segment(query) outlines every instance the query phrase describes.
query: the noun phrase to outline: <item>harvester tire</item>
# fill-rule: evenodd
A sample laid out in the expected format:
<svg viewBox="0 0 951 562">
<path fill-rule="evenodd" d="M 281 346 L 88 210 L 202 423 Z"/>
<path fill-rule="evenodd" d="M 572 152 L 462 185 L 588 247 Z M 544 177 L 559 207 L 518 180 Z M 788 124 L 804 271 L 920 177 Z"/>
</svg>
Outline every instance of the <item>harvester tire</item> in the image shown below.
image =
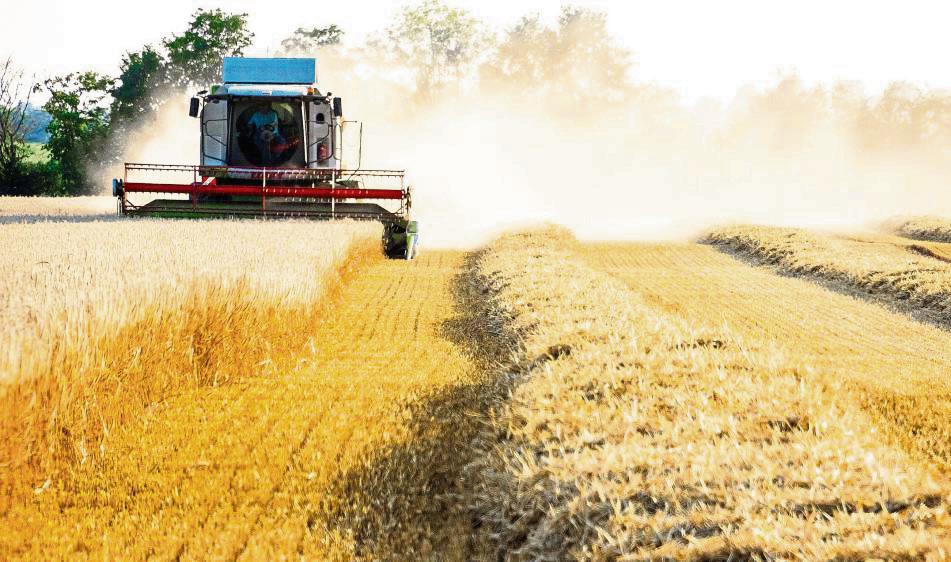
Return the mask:
<svg viewBox="0 0 951 562">
<path fill-rule="evenodd" d="M 406 251 L 406 247 L 402 245 L 398 246 L 385 248 L 384 253 L 388 259 L 407 259 Z"/>
</svg>

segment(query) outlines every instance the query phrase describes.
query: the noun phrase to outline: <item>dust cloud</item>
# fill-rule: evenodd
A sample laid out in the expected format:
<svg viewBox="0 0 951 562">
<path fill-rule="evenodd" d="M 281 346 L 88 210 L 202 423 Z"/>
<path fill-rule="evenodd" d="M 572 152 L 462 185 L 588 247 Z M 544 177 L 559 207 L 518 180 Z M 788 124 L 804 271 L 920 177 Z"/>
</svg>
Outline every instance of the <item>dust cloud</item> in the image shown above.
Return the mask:
<svg viewBox="0 0 951 562">
<path fill-rule="evenodd" d="M 91 164 L 87 172 L 95 181 L 96 185 L 111 186 L 112 178 L 124 178 L 123 163 L 147 163 L 151 164 L 196 165 L 200 163 L 200 126 L 198 120 L 188 116 L 189 100 L 193 93 L 177 90 L 157 92 L 154 97 L 156 109 L 146 117 L 109 139 L 106 152 L 120 154 L 110 165 Z M 150 172 L 148 181 L 173 183 L 192 182 L 191 174 Z M 103 191 L 101 195 L 109 195 L 109 191 Z"/>
<path fill-rule="evenodd" d="M 159 107 L 152 118 L 141 124 L 132 132 L 124 156 L 126 162 L 171 164 L 198 164 L 200 149 L 200 127 L 199 120 L 188 115 L 189 100 L 194 93 L 182 91 L 171 91 L 159 96 Z"/>
<path fill-rule="evenodd" d="M 416 212 L 428 245 L 467 246 L 480 243 L 497 231 L 515 225 L 548 221 L 567 226 L 584 239 L 681 239 L 693 237 L 713 225 L 736 222 L 829 228 L 842 228 L 880 221 L 897 215 L 951 212 L 951 198 L 944 196 L 951 167 L 946 157 L 951 144 L 934 141 L 888 144 L 895 127 L 874 131 L 856 115 L 870 110 L 863 101 L 844 116 L 827 109 L 836 100 L 824 91 L 810 91 L 794 77 L 782 80 L 765 92 L 743 91 L 727 106 L 689 107 L 655 86 L 641 86 L 619 103 L 580 99 L 551 103 L 546 94 L 528 98 L 490 91 L 459 92 L 417 104 L 411 95 L 396 101 L 365 95 L 374 88 L 368 82 L 336 81 L 330 72 L 327 79 L 346 100 L 348 114 L 365 120 L 365 163 L 406 168 L 415 187 Z"/>
<path fill-rule="evenodd" d="M 566 225 L 584 239 L 684 239 L 716 224 L 739 222 L 830 228 L 857 226 L 905 214 L 951 214 L 951 198 L 944 196 L 951 170 L 951 136 L 944 128 L 946 96 L 899 85 L 873 99 L 851 84 L 808 86 L 794 76 L 778 79 L 766 87 L 741 89 L 729 103 L 703 102 L 690 105 L 659 86 L 632 82 L 614 86 L 598 58 L 528 76 L 486 77 L 493 64 L 483 64 L 478 79 L 426 93 L 417 92 L 408 72 L 376 59 L 370 50 L 331 48 L 308 54 L 318 59 L 319 87 L 344 98 L 345 118 L 363 121 L 363 168 L 405 168 L 414 190 L 414 217 L 420 221 L 424 244 L 429 247 L 466 247 L 479 244 L 503 228 L 546 221 Z M 127 160 L 194 164 L 198 153 L 198 122 L 187 117 L 187 93 L 164 105 L 157 120 L 142 127 Z M 349 125 L 346 134 L 347 155 L 355 154 L 356 128 Z"/>
</svg>

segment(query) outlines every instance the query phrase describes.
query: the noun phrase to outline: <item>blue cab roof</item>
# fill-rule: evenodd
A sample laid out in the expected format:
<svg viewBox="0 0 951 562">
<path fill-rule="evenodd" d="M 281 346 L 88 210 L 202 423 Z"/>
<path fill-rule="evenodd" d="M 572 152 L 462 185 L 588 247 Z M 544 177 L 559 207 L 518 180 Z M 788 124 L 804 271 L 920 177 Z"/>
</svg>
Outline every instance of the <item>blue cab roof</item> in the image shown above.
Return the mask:
<svg viewBox="0 0 951 562">
<path fill-rule="evenodd" d="M 223 83 L 228 84 L 292 84 L 309 85 L 315 83 L 316 77 L 316 60 L 312 58 L 259 58 L 225 57 L 223 67 Z"/>
</svg>

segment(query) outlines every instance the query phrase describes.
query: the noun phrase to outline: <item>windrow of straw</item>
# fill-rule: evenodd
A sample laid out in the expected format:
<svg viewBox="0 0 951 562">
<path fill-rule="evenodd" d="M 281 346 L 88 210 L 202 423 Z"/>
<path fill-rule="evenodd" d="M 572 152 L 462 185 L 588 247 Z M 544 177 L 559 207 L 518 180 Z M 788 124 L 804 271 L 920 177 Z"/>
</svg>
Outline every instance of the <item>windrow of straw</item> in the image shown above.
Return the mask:
<svg viewBox="0 0 951 562">
<path fill-rule="evenodd" d="M 291 360 L 305 348 L 325 312 L 321 307 L 346 277 L 380 254 L 374 226 L 351 223 L 309 223 L 132 221 L 120 223 L 51 223 L 0 225 L 0 243 L 13 250 L 0 256 L 0 277 L 6 290 L 0 298 L 0 418 L 0 497 L 8 500 L 55 477 L 74 462 L 92 462 L 107 449 L 110 430 L 134 417 L 143 407 L 197 385 L 215 385 L 257 373 L 263 363 Z"/>
<path fill-rule="evenodd" d="M 736 226 L 713 230 L 703 241 L 760 263 L 771 264 L 788 273 L 834 283 L 849 289 L 882 299 L 910 312 L 921 312 L 929 319 L 946 326 L 951 326 L 951 263 L 922 254 L 930 253 L 910 245 L 878 244 L 864 240 L 822 235 L 798 229 L 756 226 Z"/>
<path fill-rule="evenodd" d="M 914 239 L 951 243 L 951 220 L 935 217 L 917 217 L 902 221 L 896 225 L 895 230 L 899 235 Z"/>
<path fill-rule="evenodd" d="M 572 252 L 576 242 L 566 232 L 547 230 L 507 236 L 490 245 L 481 258 L 479 268 L 523 337 L 523 356 L 514 366 L 522 380 L 507 401 L 499 403 L 476 444 L 479 450 L 467 473 L 471 481 L 470 507 L 500 551 L 515 559 L 838 559 L 940 559 L 951 554 L 948 487 L 898 451 L 886 447 L 864 412 L 839 402 L 837 382 L 790 361 L 778 347 L 756 339 L 744 341 L 725 327 L 713 330 L 690 325 L 645 304 L 640 295 L 613 278 L 593 269 Z"/>
</svg>

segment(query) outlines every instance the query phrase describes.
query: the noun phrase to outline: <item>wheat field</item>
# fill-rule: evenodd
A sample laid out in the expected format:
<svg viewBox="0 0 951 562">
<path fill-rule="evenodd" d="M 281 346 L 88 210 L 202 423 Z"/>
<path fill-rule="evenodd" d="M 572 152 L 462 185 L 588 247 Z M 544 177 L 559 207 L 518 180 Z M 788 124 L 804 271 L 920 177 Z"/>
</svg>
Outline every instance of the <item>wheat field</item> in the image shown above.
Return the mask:
<svg viewBox="0 0 951 562">
<path fill-rule="evenodd" d="M 0 551 L 24 558 L 53 558 L 264 559 L 297 558 L 312 559 L 391 558 L 414 551 L 456 552 L 455 559 L 464 559 L 465 533 L 447 523 L 446 504 L 454 479 L 444 477 L 463 458 L 458 452 L 466 437 L 466 402 L 477 387 L 479 371 L 444 328 L 456 315 L 452 289 L 462 254 L 429 252 L 410 268 L 405 263 L 374 259 L 346 284 L 310 337 L 305 351 L 289 364 L 258 367 L 258 372 L 226 386 L 193 388 L 177 394 L 119 430 L 109 441 L 113 452 L 95 466 L 81 466 L 8 514 L 4 524 L 13 531 L 0 536 Z"/>
<path fill-rule="evenodd" d="M 719 229 L 699 243 L 582 243 L 558 227 L 510 233 L 474 251 L 428 251 L 412 262 L 384 260 L 379 250 L 379 226 L 353 223 L 113 220 L 66 205 L 34 213 L 1 200 L 0 242 L 15 250 L 0 256 L 2 370 L 0 374 L 0 559 L 321 560 L 943 560 L 951 556 L 951 386 L 951 336 L 940 319 L 946 282 L 945 244 L 882 233 L 833 234 L 742 226 Z"/>
<path fill-rule="evenodd" d="M 105 451 L 107 435 L 148 405 L 193 385 L 217 385 L 253 372 L 259 364 L 297 355 L 309 340 L 309 332 L 319 317 L 318 304 L 328 290 L 333 290 L 347 272 L 377 253 L 377 228 L 364 224 L 263 223 L 143 221 L 120 222 L 32 222 L 0 225 L 0 244 L 12 250 L 0 255 L 0 277 L 6 290 L 0 296 L 0 436 L 0 485 L 4 491 L 0 511 L 5 510 L 14 495 L 53 480 L 66 462 L 82 462 Z"/>
<path fill-rule="evenodd" d="M 940 242 L 951 242 L 951 220 L 939 217 L 916 217 L 898 221 L 892 228 L 896 233 L 909 238 L 921 240 Z"/>
<path fill-rule="evenodd" d="M 102 196 L 85 196 L 81 197 L 0 197 L 0 223 L 19 223 L 31 221 L 52 221 L 66 219 L 86 218 L 100 220 L 116 216 L 117 212 L 117 203 L 114 198 Z"/>
<path fill-rule="evenodd" d="M 734 276 L 734 286 L 746 287 L 752 270 L 707 248 L 690 246 L 601 245 L 582 247 L 564 232 L 544 231 L 507 237 L 490 246 L 481 263 L 524 341 L 520 384 L 509 400 L 499 401 L 491 424 L 480 436 L 471 502 L 510 559 L 539 559 L 770 559 L 794 560 L 942 559 L 950 553 L 949 487 L 940 470 L 882 439 L 875 410 L 866 410 L 849 401 L 847 383 L 791 342 L 761 329 L 737 330 L 722 314 L 729 306 L 705 279 L 712 275 Z M 876 371 L 881 386 L 903 385 L 901 364 L 894 371 Z M 712 258 L 669 268 L 666 262 L 696 258 L 697 251 Z M 930 382 L 947 386 L 943 370 L 929 369 Z M 749 306 L 769 307 L 769 293 L 759 295 Z M 858 363 L 853 378 L 870 377 Z M 692 272 L 697 276 L 697 287 L 682 278 Z M 803 337 L 811 331 L 805 323 L 797 327 Z"/>
<path fill-rule="evenodd" d="M 918 243 L 891 235 L 858 235 L 854 236 L 822 234 L 796 229 L 754 226 L 736 226 L 712 231 L 703 240 L 758 262 L 775 265 L 785 272 L 830 282 L 842 288 L 877 297 L 890 304 L 946 326 L 951 326 L 951 264 L 948 259 L 951 254 L 951 246 L 943 243 Z"/>
</svg>

